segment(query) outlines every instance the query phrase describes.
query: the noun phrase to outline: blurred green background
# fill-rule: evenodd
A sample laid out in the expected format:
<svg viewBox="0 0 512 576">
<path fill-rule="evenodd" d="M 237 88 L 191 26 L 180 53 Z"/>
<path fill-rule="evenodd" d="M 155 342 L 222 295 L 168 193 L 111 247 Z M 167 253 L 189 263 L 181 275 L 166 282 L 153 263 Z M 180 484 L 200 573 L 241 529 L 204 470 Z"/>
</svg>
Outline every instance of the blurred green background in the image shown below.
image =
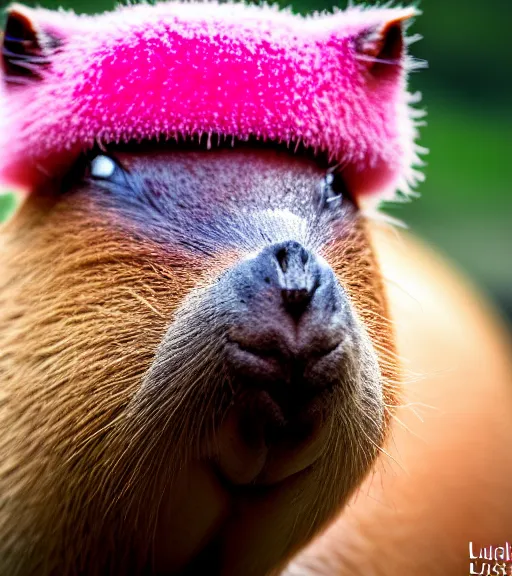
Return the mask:
<svg viewBox="0 0 512 576">
<path fill-rule="evenodd" d="M 412 46 L 411 51 L 415 57 L 428 60 L 430 68 L 412 74 L 411 88 L 422 92 L 424 105 L 428 112 L 428 126 L 422 130 L 421 143 L 430 149 L 425 170 L 428 179 L 420 188 L 421 197 L 410 203 L 389 208 L 389 211 L 447 254 L 485 289 L 512 321 L 512 195 L 510 174 L 512 162 L 512 46 L 509 37 L 512 14 L 512 0 L 423 0 L 419 6 L 423 13 L 412 26 L 411 32 L 423 35 L 424 39 Z M 114 0 L 42 0 L 41 5 L 55 8 L 61 6 L 81 12 L 99 12 L 114 7 Z M 331 8 L 333 4 L 327 0 L 296 0 L 291 3 L 294 10 L 304 12 Z M 4 196 L 0 198 L 0 218 L 13 207 L 12 198 Z"/>
</svg>

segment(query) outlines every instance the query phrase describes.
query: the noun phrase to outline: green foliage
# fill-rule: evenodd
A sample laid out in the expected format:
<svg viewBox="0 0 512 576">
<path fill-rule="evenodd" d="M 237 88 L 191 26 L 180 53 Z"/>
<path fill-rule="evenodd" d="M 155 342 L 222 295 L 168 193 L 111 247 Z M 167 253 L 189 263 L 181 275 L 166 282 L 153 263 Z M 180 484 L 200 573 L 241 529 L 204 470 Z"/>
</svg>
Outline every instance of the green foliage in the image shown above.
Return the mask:
<svg viewBox="0 0 512 576">
<path fill-rule="evenodd" d="M 6 220 L 11 214 L 14 210 L 16 206 L 16 197 L 12 194 L 6 193 L 4 194 L 0 194 L 0 223 Z"/>
</svg>

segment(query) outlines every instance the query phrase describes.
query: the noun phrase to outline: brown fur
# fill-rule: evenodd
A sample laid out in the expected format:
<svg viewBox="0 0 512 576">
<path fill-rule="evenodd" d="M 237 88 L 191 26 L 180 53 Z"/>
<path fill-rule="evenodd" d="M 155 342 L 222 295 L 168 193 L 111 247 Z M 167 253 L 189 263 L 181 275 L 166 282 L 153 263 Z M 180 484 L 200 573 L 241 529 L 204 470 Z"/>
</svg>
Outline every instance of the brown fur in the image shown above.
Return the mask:
<svg viewBox="0 0 512 576">
<path fill-rule="evenodd" d="M 393 329 L 384 289 L 384 284 L 370 239 L 371 224 L 360 216 L 349 232 L 349 237 L 326 246 L 325 258 L 331 265 L 350 295 L 352 301 L 370 336 L 373 345 L 378 355 L 383 382 L 384 402 L 389 409 L 385 412 L 388 419 L 392 416 L 395 408 L 400 402 L 400 389 L 401 367 L 396 354 Z"/>
<path fill-rule="evenodd" d="M 59 521 L 78 530 L 78 534 L 68 533 L 70 541 L 84 539 L 80 508 L 55 513 L 67 499 L 63 491 L 81 485 L 82 497 L 70 501 L 77 508 L 93 497 L 108 470 L 87 466 L 93 462 L 101 468 L 101 440 L 117 423 L 140 382 L 164 333 L 172 310 L 177 306 L 184 289 L 193 285 L 192 271 L 202 272 L 198 262 L 186 261 L 184 255 L 167 255 L 167 263 L 156 257 L 149 259 L 152 247 L 130 245 L 99 222 L 90 226 L 94 211 L 69 205 L 53 206 L 50 214 L 35 201 L 25 207 L 5 232 L 1 297 L 2 351 L 1 371 L 3 384 L 2 435 L 2 471 L 3 491 L 8 485 L 12 501 L 8 506 L 24 503 L 26 518 L 18 517 L 16 530 L 12 530 L 12 518 L 8 509 L 1 517 L 3 534 L 12 534 L 16 548 L 37 545 L 41 533 L 60 535 Z M 44 510 L 41 509 L 40 495 L 44 495 Z M 51 550 L 52 544 L 45 540 L 44 546 Z M 64 477 L 67 485 L 59 485 Z M 114 462 L 116 453 L 109 456 Z M 9 237 L 9 230 L 17 232 Z"/>
</svg>

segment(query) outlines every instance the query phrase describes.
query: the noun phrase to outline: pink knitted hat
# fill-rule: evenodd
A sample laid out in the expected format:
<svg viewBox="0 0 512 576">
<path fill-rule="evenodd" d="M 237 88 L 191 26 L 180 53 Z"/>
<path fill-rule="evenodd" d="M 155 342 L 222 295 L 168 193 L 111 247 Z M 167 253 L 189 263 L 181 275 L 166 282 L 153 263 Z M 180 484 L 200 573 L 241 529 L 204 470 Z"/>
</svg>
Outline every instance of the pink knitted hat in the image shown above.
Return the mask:
<svg viewBox="0 0 512 576">
<path fill-rule="evenodd" d="M 69 12 L 31 9 L 16 4 L 10 8 L 4 37 L 0 81 L 0 184 L 30 190 L 52 177 L 64 173 L 80 153 L 94 146 L 120 142 L 198 137 L 213 145 L 223 137 L 243 140 L 250 137 L 289 144 L 292 149 L 300 143 L 342 165 L 349 187 L 357 196 L 370 195 L 375 199 L 392 198 L 398 189 L 406 194 L 421 176 L 413 167 L 419 163 L 415 143 L 417 113 L 410 108 L 413 98 L 406 90 L 406 74 L 413 64 L 406 56 L 401 23 L 415 14 L 414 9 L 352 8 L 342 12 L 304 17 L 270 7 L 233 4 L 171 2 L 130 6 L 97 16 L 78 16 Z"/>
</svg>

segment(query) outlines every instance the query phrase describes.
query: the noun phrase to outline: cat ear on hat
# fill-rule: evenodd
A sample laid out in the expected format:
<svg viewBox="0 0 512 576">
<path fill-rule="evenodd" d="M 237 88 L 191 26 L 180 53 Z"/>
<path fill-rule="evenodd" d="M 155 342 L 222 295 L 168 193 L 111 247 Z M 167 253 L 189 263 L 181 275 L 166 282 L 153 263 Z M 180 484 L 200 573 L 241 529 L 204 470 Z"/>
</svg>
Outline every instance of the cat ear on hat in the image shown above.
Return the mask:
<svg viewBox="0 0 512 576">
<path fill-rule="evenodd" d="M 392 16 L 387 20 L 361 32 L 356 39 L 357 60 L 367 69 L 369 75 L 377 81 L 395 76 L 400 67 L 404 66 L 406 53 L 405 48 L 404 31 L 408 20 L 415 15 L 415 11 L 409 11 L 397 16 Z"/>
<path fill-rule="evenodd" d="M 61 39 L 50 30 L 46 30 L 37 23 L 35 16 L 37 12 L 21 5 L 15 4 L 8 9 L 6 22 L 2 38 L 1 57 L 4 81 L 8 88 L 14 85 L 24 85 L 31 82 L 40 80 L 45 68 L 50 65 L 52 54 L 60 47 Z"/>
</svg>

